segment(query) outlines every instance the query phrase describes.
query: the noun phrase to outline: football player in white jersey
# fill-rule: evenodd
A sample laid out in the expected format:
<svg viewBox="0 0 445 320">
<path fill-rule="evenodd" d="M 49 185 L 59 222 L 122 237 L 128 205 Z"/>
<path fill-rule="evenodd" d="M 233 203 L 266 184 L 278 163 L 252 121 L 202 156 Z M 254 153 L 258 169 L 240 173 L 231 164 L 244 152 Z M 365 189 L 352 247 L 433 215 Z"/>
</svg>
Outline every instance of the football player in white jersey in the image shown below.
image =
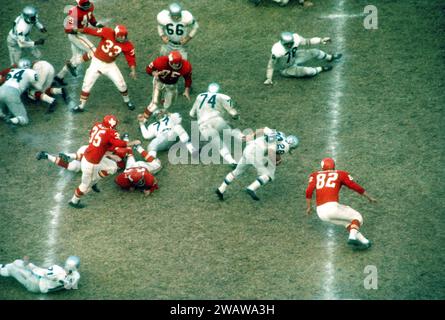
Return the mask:
<svg viewBox="0 0 445 320">
<path fill-rule="evenodd" d="M 7 42 L 11 65 L 18 64 L 22 54 L 23 49 L 29 48 L 33 56 L 38 59 L 41 57 L 41 51 L 35 46 L 44 44 L 44 39 L 33 41 L 28 37 L 34 25 L 43 33 L 47 32 L 46 28 L 42 24 L 38 19 L 38 12 L 36 8 L 32 6 L 26 6 L 23 10 L 20 16 L 15 19 L 12 29 L 10 30 L 7 38 Z"/>
<path fill-rule="evenodd" d="M 36 293 L 47 293 L 57 291 L 64 289 L 68 290 L 73 289 L 78 289 L 78 283 L 80 279 L 80 273 L 77 271 L 80 265 L 80 259 L 76 256 L 69 256 L 67 259 L 63 268 L 57 265 L 53 265 L 47 268 L 42 268 L 30 263 L 28 257 L 24 257 L 24 260 L 19 259 L 6 265 L 0 264 L 0 275 L 4 277 L 13 277 L 23 285 L 28 291 Z"/>
<path fill-rule="evenodd" d="M 42 90 L 38 75 L 35 71 L 31 69 L 31 62 L 27 59 L 20 59 L 17 68 L 12 68 L 6 76 L 6 81 L 0 88 L 0 118 L 6 118 L 6 116 L 2 110 L 3 105 L 6 105 L 13 117 L 7 119 L 7 122 L 14 124 L 26 125 L 29 121 L 25 107 L 20 97 L 23 92 L 32 86 L 38 90 Z"/>
<path fill-rule="evenodd" d="M 40 100 L 45 102 L 49 104 L 49 108 L 48 111 L 49 113 L 54 111 L 56 106 L 56 100 L 52 95 L 62 95 L 65 102 L 67 102 L 68 96 L 66 89 L 62 88 L 52 87 L 54 81 L 55 73 L 55 69 L 48 61 L 40 60 L 33 63 L 32 69 L 36 71 L 38 75 L 39 79 L 39 85 L 42 89 L 39 91 L 35 89 L 28 89 L 28 97 L 33 100 Z"/>
<path fill-rule="evenodd" d="M 238 114 L 236 110 L 233 106 L 232 98 L 219 92 L 221 87 L 216 83 L 211 83 L 208 87 L 208 91 L 198 95 L 191 110 L 189 115 L 193 118 L 197 115 L 198 124 L 201 135 L 207 140 L 211 139 L 211 142 L 217 145 L 220 154 L 226 162 L 233 165 L 237 165 L 225 143 L 221 141 L 220 134 L 224 131 L 229 133 L 240 141 L 244 137 L 239 129 L 232 129 L 223 118 L 224 113 L 226 112 L 234 119 L 238 119 Z"/>
<path fill-rule="evenodd" d="M 269 85 L 273 84 L 273 76 L 274 70 L 278 70 L 283 77 L 297 77 L 314 76 L 323 71 L 328 71 L 332 69 L 331 65 L 320 66 L 316 67 L 308 67 L 301 65 L 304 63 L 312 59 L 323 60 L 330 62 L 340 59 L 342 55 L 339 53 L 329 54 L 318 49 L 301 49 L 300 46 L 304 46 L 322 44 L 326 44 L 332 41 L 329 37 L 319 38 L 321 37 L 315 37 L 306 39 L 296 33 L 284 32 L 281 35 L 280 40 L 273 45 L 271 55 L 267 67 L 265 85 Z"/>
<path fill-rule="evenodd" d="M 251 164 L 257 171 L 257 179 L 244 190 L 255 200 L 260 200 L 255 192 L 262 186 L 274 179 L 276 166 L 282 162 L 281 155 L 297 147 L 299 142 L 296 136 L 290 135 L 286 137 L 282 132 L 278 132 L 266 127 L 263 129 L 258 130 L 256 135 L 258 136 L 254 141 L 253 138 L 246 137 L 247 143 L 242 156 L 236 168 L 226 176 L 222 184 L 215 191 L 220 200 L 224 200 L 224 193 L 229 185 L 244 172 Z"/>
<path fill-rule="evenodd" d="M 172 51 L 179 51 L 183 58 L 187 60 L 187 54 L 185 45 L 194 37 L 199 27 L 198 23 L 190 12 L 182 9 L 182 7 L 177 3 L 170 4 L 168 9 L 163 10 L 157 15 L 158 29 L 158 33 L 161 38 L 163 43 L 161 47 L 160 56 L 168 55 Z"/>
<path fill-rule="evenodd" d="M 188 151 L 195 157 L 197 152 L 190 141 L 190 137 L 181 124 L 182 120 L 180 113 L 169 113 L 165 111 L 159 111 L 157 115 L 157 121 L 152 123 L 147 126 L 146 124 L 147 120 L 143 115 L 139 115 L 138 119 L 141 132 L 144 138 L 151 141 L 148 145 L 148 157 L 144 152 L 143 148 L 139 146 L 135 149 L 149 162 L 157 157 L 157 152 L 167 150 L 175 143 L 177 138 L 179 137 L 180 141 L 186 145 Z"/>
</svg>

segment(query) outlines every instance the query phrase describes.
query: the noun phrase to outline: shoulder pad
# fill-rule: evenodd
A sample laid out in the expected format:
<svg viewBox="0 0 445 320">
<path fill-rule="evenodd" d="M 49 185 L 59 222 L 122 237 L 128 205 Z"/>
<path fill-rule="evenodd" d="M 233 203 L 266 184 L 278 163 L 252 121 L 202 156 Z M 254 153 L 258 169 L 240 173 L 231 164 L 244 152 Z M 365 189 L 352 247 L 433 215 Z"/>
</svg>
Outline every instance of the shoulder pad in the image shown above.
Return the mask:
<svg viewBox="0 0 445 320">
<path fill-rule="evenodd" d="M 187 10 L 183 10 L 181 14 L 181 22 L 187 25 L 190 24 L 192 24 L 194 21 L 193 15 L 188 11 Z"/>
<path fill-rule="evenodd" d="M 286 53 L 286 51 L 282 44 L 279 42 L 278 42 L 274 44 L 272 48 L 272 55 L 276 57 L 274 58 L 279 58 L 285 55 Z"/>
<path fill-rule="evenodd" d="M 228 101 L 226 100 L 231 100 L 231 97 L 227 95 L 220 93 L 217 94 L 220 96 L 221 99 Z"/>
<path fill-rule="evenodd" d="M 293 36 L 294 40 L 294 44 L 293 47 L 297 47 L 301 44 L 301 40 L 302 41 L 300 36 L 296 33 L 294 33 Z"/>
<path fill-rule="evenodd" d="M 159 24 L 164 25 L 172 21 L 169 15 L 169 11 L 167 10 L 162 10 L 157 16 L 157 20 Z"/>
<path fill-rule="evenodd" d="M 178 113 L 174 113 L 169 115 L 170 118 L 174 124 L 180 124 L 182 120 L 182 118 L 180 114 Z"/>
</svg>

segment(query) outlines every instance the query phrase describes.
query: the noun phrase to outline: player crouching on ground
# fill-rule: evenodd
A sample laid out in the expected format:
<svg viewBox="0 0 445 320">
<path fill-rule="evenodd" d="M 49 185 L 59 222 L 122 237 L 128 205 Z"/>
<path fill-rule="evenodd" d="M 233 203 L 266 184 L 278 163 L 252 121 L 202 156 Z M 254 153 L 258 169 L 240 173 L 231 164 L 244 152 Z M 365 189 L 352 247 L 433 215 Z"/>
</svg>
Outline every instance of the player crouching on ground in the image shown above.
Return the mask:
<svg viewBox="0 0 445 320">
<path fill-rule="evenodd" d="M 126 168 L 124 171 L 115 178 L 115 183 L 123 189 L 132 191 L 136 189 L 142 191 L 147 196 L 154 192 L 158 187 L 158 181 L 153 175 L 161 170 L 161 163 L 159 159 L 154 159 L 150 162 L 140 161 L 135 161 L 133 154 L 128 154 Z"/>
<path fill-rule="evenodd" d="M 259 129 L 256 134 L 258 136 L 255 140 L 251 141 L 255 134 L 246 137 L 247 144 L 243 152 L 243 154 L 235 169 L 226 176 L 223 182 L 215 192 L 220 200 L 224 200 L 224 194 L 229 184 L 230 184 L 242 174 L 246 171 L 251 164 L 257 171 L 257 179 L 244 190 L 256 201 L 260 200 L 256 193 L 259 188 L 274 179 L 276 166 L 282 163 L 281 155 L 290 151 L 298 146 L 299 141 L 296 136 L 290 135 L 286 137 L 282 132 L 278 132 L 266 127 L 263 129 Z"/>
<path fill-rule="evenodd" d="M 161 111 L 157 110 L 155 112 L 157 120 L 147 126 L 147 120 L 143 114 L 138 115 L 138 120 L 141 132 L 144 139 L 151 140 L 148 146 L 148 157 L 157 158 L 157 152 L 162 151 L 169 150 L 171 146 L 175 143 L 178 138 L 184 144 L 191 155 L 196 157 L 198 154 L 198 150 L 193 147 L 188 134 L 182 126 L 182 116 L 178 113 L 170 113 L 166 111 Z M 138 146 L 137 151 L 148 161 L 147 155 L 142 154 L 143 150 L 141 146 Z"/>
<path fill-rule="evenodd" d="M 358 249 L 366 249 L 370 247 L 372 243 L 359 232 L 359 228 L 363 225 L 363 219 L 361 214 L 350 207 L 338 203 L 340 188 L 344 185 L 367 198 L 371 202 L 377 201 L 367 194 L 364 188 L 354 182 L 351 176 L 348 172 L 340 170 L 335 170 L 335 161 L 331 158 L 324 158 L 321 163 L 322 170 L 312 173 L 309 177 L 309 183 L 306 191 L 307 215 L 311 215 L 311 200 L 314 190 L 316 190 L 316 197 L 317 213 L 320 219 L 335 224 L 345 226 L 349 232 L 348 244 Z"/>
</svg>

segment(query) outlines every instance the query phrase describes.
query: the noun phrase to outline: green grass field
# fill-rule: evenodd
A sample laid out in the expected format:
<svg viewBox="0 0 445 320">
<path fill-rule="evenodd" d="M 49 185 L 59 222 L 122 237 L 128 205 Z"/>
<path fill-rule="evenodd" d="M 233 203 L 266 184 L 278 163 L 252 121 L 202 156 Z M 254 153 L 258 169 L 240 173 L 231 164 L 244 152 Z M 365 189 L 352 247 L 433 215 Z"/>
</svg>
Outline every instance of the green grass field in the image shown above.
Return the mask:
<svg viewBox="0 0 445 320">
<path fill-rule="evenodd" d="M 111 18 L 110 25 L 125 24 L 136 47 L 139 79 L 131 81 L 125 59 L 120 56 L 118 63 L 127 80 L 136 111 L 128 111 L 112 83 L 103 77 L 97 81 L 84 114 L 71 114 L 61 99 L 55 114 L 45 115 L 46 106 L 29 104 L 27 108 L 31 121 L 27 127 L 13 128 L 0 122 L 0 263 L 6 263 L 28 254 L 37 265 L 53 256 L 59 264 L 73 253 L 81 258 L 81 280 L 79 290 L 46 295 L 46 299 L 445 299 L 444 180 L 445 70 L 444 57 L 445 7 L 442 1 L 371 1 L 378 9 L 378 30 L 365 30 L 361 16 L 368 1 L 352 1 L 314 0 L 314 7 L 303 8 L 293 1 L 284 9 L 267 0 L 257 7 L 245 0 L 184 0 L 180 2 L 199 20 L 200 28 L 189 46 L 189 57 L 194 69 L 193 98 L 213 81 L 220 82 L 223 92 L 233 97 L 242 118 L 232 125 L 241 129 L 267 126 L 299 136 L 301 146 L 277 169 L 276 180 L 259 191 L 261 202 L 255 202 L 241 190 L 255 179 L 255 171 L 250 171 L 228 189 L 225 203 L 217 201 L 214 191 L 231 168 L 226 165 L 170 165 L 165 152 L 160 154 L 165 168 L 159 173 L 160 189 L 151 196 L 120 191 L 111 177 L 100 182 L 101 194 L 89 193 L 83 201 L 88 206 L 82 210 L 71 209 L 67 204 L 81 176 L 61 171 L 50 162 L 34 160 L 36 152 L 43 150 L 56 154 L 60 151 L 73 151 L 87 142 L 90 126 L 109 112 L 121 119 L 119 130 L 141 139 L 135 116 L 151 101 L 151 76 L 145 75 L 145 67 L 159 52 L 160 41 L 156 29 L 156 14 L 171 2 L 163 0 L 96 1 L 95 15 L 99 19 Z M 305 192 L 308 176 L 331 151 L 333 103 L 338 109 L 335 138 L 337 167 L 348 171 L 379 201 L 373 205 L 349 190 L 342 191 L 341 201 L 362 213 L 365 221 L 362 232 L 375 243 L 369 251 L 353 252 L 346 244 L 347 234 L 342 228 L 325 224 L 315 215 L 305 217 Z M 334 41 L 321 49 L 331 52 L 341 50 L 344 55 L 331 71 L 309 79 L 285 79 L 275 74 L 272 88 L 263 85 L 270 49 L 282 31 L 294 31 L 306 37 L 329 36 Z M 43 48 L 44 58 L 52 63 L 58 71 L 71 52 L 62 28 L 63 6 L 75 1 L 16 1 L 2 3 L 0 66 L 9 66 L 6 36 L 14 19 L 27 3 L 40 8 L 40 18 L 49 31 Z M 29 293 L 12 278 L 0 278 L 0 299 L 37 299 L 43 296 Z M 363 284 L 367 265 L 377 266 L 378 290 L 366 290 Z M 191 104 L 180 96 L 172 110 L 182 114 L 185 127 L 189 129 Z M 78 100 L 82 76 L 75 80 L 68 76 L 72 98 Z M 32 39 L 38 39 L 41 34 L 33 30 Z"/>
</svg>

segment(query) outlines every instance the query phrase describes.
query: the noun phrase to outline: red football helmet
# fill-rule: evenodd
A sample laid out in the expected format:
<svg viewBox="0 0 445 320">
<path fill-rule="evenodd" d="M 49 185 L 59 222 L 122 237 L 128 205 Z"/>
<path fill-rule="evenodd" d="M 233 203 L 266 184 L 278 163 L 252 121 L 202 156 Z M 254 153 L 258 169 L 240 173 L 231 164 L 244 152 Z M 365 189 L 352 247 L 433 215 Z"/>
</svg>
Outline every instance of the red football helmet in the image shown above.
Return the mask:
<svg viewBox="0 0 445 320">
<path fill-rule="evenodd" d="M 88 10 L 91 6 L 91 4 L 89 0 L 76 0 L 78 7 L 84 10 Z"/>
<path fill-rule="evenodd" d="M 117 25 L 114 30 L 115 34 L 115 39 L 119 42 L 126 42 L 127 40 L 128 31 L 126 27 L 123 25 Z"/>
<path fill-rule="evenodd" d="M 169 65 L 174 69 L 180 69 L 182 65 L 182 56 L 180 52 L 178 51 L 173 51 L 168 54 Z"/>
<path fill-rule="evenodd" d="M 118 125 L 118 119 L 113 115 L 107 115 L 103 118 L 103 122 L 102 123 L 105 127 L 113 129 L 114 128 Z"/>
<path fill-rule="evenodd" d="M 334 170 L 335 168 L 335 163 L 333 159 L 331 158 L 324 158 L 321 162 L 321 166 L 322 170 Z"/>
</svg>

